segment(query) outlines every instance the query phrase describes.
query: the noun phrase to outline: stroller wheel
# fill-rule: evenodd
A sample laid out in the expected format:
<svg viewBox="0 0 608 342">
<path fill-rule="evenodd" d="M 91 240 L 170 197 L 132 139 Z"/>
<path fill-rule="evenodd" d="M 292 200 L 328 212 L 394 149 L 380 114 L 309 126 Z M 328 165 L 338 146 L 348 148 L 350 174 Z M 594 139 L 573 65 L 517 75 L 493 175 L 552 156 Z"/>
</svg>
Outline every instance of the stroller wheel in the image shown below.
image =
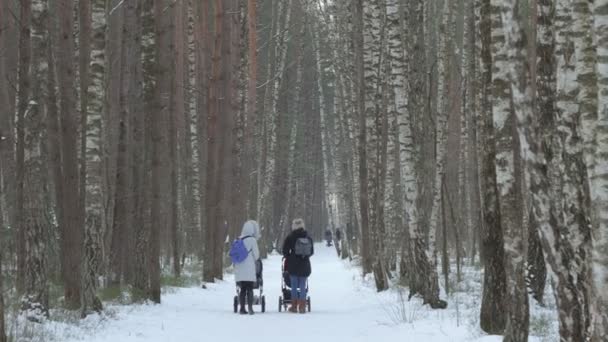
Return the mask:
<svg viewBox="0 0 608 342">
<path fill-rule="evenodd" d="M 278 311 L 281 312 L 282 310 L 283 302 L 283 298 L 281 297 L 279 297 L 278 307 Z"/>
<path fill-rule="evenodd" d="M 311 312 L 311 300 L 309 296 L 307 299 L 307 306 L 308 312 Z"/>
<path fill-rule="evenodd" d="M 262 296 L 260 301 L 261 303 L 261 312 L 264 313 L 265 311 L 265 296 Z"/>
<path fill-rule="evenodd" d="M 234 296 L 233 305 L 234 313 L 237 313 L 238 309 L 238 297 L 236 296 Z"/>
</svg>

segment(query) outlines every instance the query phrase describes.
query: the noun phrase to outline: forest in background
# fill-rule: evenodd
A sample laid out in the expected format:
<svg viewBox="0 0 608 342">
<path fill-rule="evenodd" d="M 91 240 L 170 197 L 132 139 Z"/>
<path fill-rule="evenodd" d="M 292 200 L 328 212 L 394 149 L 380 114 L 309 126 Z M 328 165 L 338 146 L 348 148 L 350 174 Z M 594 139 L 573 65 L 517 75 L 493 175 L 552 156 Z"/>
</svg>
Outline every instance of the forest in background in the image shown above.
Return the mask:
<svg viewBox="0 0 608 342">
<path fill-rule="evenodd" d="M 261 251 L 264 256 L 282 242 L 294 217 L 303 217 L 314 238 L 320 241 L 326 228 L 345 232 L 341 256 L 359 261 L 364 274 L 372 274 L 378 291 L 401 285 L 435 309 L 445 307 L 439 289 L 450 292 L 450 278 L 462 281 L 461 266 L 481 262 L 484 272 L 480 326 L 487 334 L 504 334 L 506 341 L 527 341 L 529 326 L 529 294 L 542 304 L 547 282 L 555 295 L 562 341 L 601 341 L 608 333 L 608 0 L 239 0 L 1 0 L 0 11 L 0 342 L 6 342 L 4 314 L 15 309 L 33 321 L 41 321 L 56 307 L 78 311 L 83 316 L 104 310 L 100 294 L 108 289 L 127 290 L 134 301 L 161 302 L 161 281 L 167 274 L 179 279 L 184 265 L 195 264 L 203 283 L 223 278 L 228 242 L 238 234 L 245 219 L 256 219 L 262 227 Z"/>
</svg>

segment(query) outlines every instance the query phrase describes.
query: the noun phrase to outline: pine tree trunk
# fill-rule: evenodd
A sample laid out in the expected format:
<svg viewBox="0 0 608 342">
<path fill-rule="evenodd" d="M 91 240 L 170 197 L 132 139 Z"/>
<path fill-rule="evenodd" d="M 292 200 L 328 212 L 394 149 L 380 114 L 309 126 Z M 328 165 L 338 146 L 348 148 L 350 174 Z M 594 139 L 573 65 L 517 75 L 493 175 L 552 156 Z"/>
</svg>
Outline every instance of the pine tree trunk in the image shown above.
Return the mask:
<svg viewBox="0 0 608 342">
<path fill-rule="evenodd" d="M 44 183 L 44 164 L 42 152 L 43 118 L 45 114 L 46 102 L 43 94 L 48 73 L 48 62 L 46 55 L 48 41 L 46 21 L 48 17 L 48 10 L 46 1 L 38 0 L 32 3 L 31 32 L 32 56 L 30 74 L 32 83 L 31 96 L 23 123 L 24 131 L 24 202 L 22 223 L 25 230 L 25 284 L 21 307 L 28 320 L 39 322 L 49 315 L 49 289 L 47 281 L 47 259 L 45 254 L 46 246 L 45 236 L 48 229 L 45 214 Z"/>
<path fill-rule="evenodd" d="M 208 102 L 207 132 L 206 201 L 205 257 L 203 271 L 203 280 L 207 282 L 213 282 L 217 276 L 215 272 L 216 259 L 216 251 L 218 240 L 218 235 L 223 232 L 224 226 L 222 220 L 223 215 L 221 206 L 222 186 L 218 181 L 220 177 L 221 144 L 220 139 L 222 119 L 220 94 L 222 82 L 225 76 L 222 71 L 222 52 L 223 42 L 222 35 L 224 15 L 223 0 L 215 0 L 215 24 L 213 52 Z"/>
<path fill-rule="evenodd" d="M 9 94 L 7 82 L 2 82 L 0 85 L 0 109 L 0 126 L 4 128 L 0 128 L 0 172 L 3 176 L 6 174 L 10 174 L 8 165 L 13 158 L 11 157 L 13 145 L 8 142 L 12 141 L 13 131 L 8 129 L 11 125 L 12 118 L 15 114 L 9 111 Z M 7 342 L 7 337 L 5 325 L 5 317 L 4 313 L 5 309 L 4 294 L 3 259 L 3 253 L 0 252 L 0 342 Z M 0 197 L 0 228 L 2 232 L 6 231 L 6 226 L 3 214 L 5 209 L 11 216 L 11 209 L 3 207 L 3 203 L 7 203 L 8 194 L 6 193 L 4 202 Z M 6 61 L 4 57 L 0 55 L 0 79 L 8 79 L 5 70 Z M 4 4 L 0 4 L 0 22 L 7 22 L 5 14 Z M 5 38 L 2 30 L 0 32 L 0 49 L 4 48 L 5 44 Z M 2 233 L 0 237 L 0 245 L 5 246 L 6 234 Z M 0 184 L 3 194 L 7 192 L 6 184 Z"/>
<path fill-rule="evenodd" d="M 32 11 L 31 6 L 31 1 L 21 0 L 20 2 L 19 21 L 20 25 L 19 32 L 19 49 L 17 105 L 17 125 L 16 129 L 17 133 L 16 168 L 16 195 L 15 222 L 19 228 L 16 235 L 17 267 L 17 274 L 16 287 L 18 292 L 23 293 L 25 284 L 25 228 L 22 219 L 23 215 L 24 197 L 24 133 L 24 121 L 29 99 L 31 98 L 30 90 L 31 86 L 30 73 L 29 69 L 31 62 L 31 36 L 30 27 Z M 61 222 L 63 210 L 60 210 L 58 216 L 60 224 Z M 56 159 L 54 165 L 60 165 L 60 160 Z"/>
<path fill-rule="evenodd" d="M 81 200 L 79 211 L 82 216 L 81 221 L 85 222 L 84 235 L 86 240 L 86 223 L 86 197 L 87 193 L 86 180 L 87 167 L 88 109 L 89 98 L 88 93 L 91 80 L 90 70 L 92 29 L 92 13 L 91 4 L 92 0 L 79 0 L 77 5 L 78 15 L 77 29 L 78 37 L 76 48 L 78 57 L 78 92 L 80 121 L 79 168 L 79 193 Z M 88 271 L 83 268 L 83 276 L 87 277 L 84 272 Z M 83 296 L 83 300 L 87 299 Z M 83 253 L 86 253 L 83 248 Z M 82 267 L 84 267 L 84 260 Z"/>
<path fill-rule="evenodd" d="M 128 44 L 133 42 L 131 31 L 125 29 L 134 27 L 131 6 L 126 6 L 123 13 L 123 9 L 112 15 L 123 15 L 120 22 L 109 21 L 110 36 L 109 41 L 111 45 L 113 33 L 111 28 L 115 25 L 120 25 L 120 46 L 109 46 L 110 52 L 110 59 L 114 57 L 119 59 L 119 63 L 112 63 L 108 64 L 109 79 L 107 111 L 107 129 L 108 137 L 116 136 L 116 147 L 111 145 L 110 161 L 111 167 L 108 167 L 109 181 L 108 197 L 112 199 L 109 204 L 112 208 L 112 221 L 107 224 L 111 224 L 109 266 L 108 270 L 111 286 L 118 286 L 127 281 L 131 281 L 127 278 L 132 275 L 128 268 L 128 262 L 137 258 L 131 258 L 129 251 L 129 239 L 131 230 L 137 216 L 132 214 L 132 207 L 135 202 L 133 185 L 136 176 L 132 171 L 131 156 L 131 149 L 135 149 L 136 145 L 132 144 L 130 131 L 131 127 L 130 114 L 136 112 L 130 106 L 136 106 L 135 99 L 130 97 L 131 83 L 135 78 L 135 70 L 131 63 L 135 63 L 136 58 L 134 54 L 137 44 Z M 138 301 L 140 294 L 134 291 L 135 296 Z M 145 32 L 142 41 L 146 42 Z"/>
<path fill-rule="evenodd" d="M 115 221 L 116 200 L 120 198 L 117 194 L 117 190 L 122 189 L 117 187 L 117 178 L 119 156 L 118 147 L 120 139 L 120 96 L 122 77 L 122 68 L 123 24 L 123 14 L 118 5 L 121 0 L 106 1 L 107 13 L 114 10 L 111 16 L 107 16 L 106 64 L 107 68 L 105 77 L 106 81 L 106 94 L 104 104 L 105 108 L 102 125 L 103 129 L 103 147 L 105 152 L 103 163 L 105 171 L 104 187 L 105 191 L 104 207 L 107 225 L 107 230 L 104 238 L 105 254 L 104 267 L 110 283 L 120 281 L 121 274 L 120 270 L 115 270 L 112 265 L 112 256 L 118 253 L 112 240 L 116 230 Z"/>
<path fill-rule="evenodd" d="M 175 59 L 172 64 L 171 77 L 171 106 L 169 114 L 169 154 L 170 184 L 171 190 L 169 214 L 169 227 L 171 231 L 171 250 L 173 275 L 179 278 L 181 273 L 180 252 L 180 231 L 184 228 L 179 219 L 180 215 L 180 209 L 183 204 L 179 202 L 180 174 L 180 168 L 183 167 L 180 162 L 178 140 L 181 135 L 181 126 L 180 121 L 184 116 L 186 110 L 185 99 L 184 62 L 185 46 L 183 42 L 184 30 L 184 18 L 183 7 L 187 5 L 183 2 L 179 2 L 174 4 L 173 29 L 170 46 L 172 46 L 175 54 Z"/>
<path fill-rule="evenodd" d="M 154 63 L 153 52 L 153 39 L 151 30 L 149 26 L 151 21 L 150 12 L 151 3 L 137 0 L 125 4 L 123 24 L 123 69 L 125 80 L 122 91 L 130 101 L 124 105 L 129 114 L 129 129 L 131 138 L 129 145 L 131 162 L 129 168 L 131 202 L 129 205 L 132 228 L 129 234 L 129 240 L 132 248 L 124 253 L 132 262 L 131 274 L 128 280 L 132 287 L 135 301 L 142 300 L 149 291 L 149 284 L 148 261 L 149 255 L 148 248 L 150 236 L 149 205 L 148 195 L 149 173 L 148 138 L 149 130 L 146 118 L 149 107 L 144 107 L 142 99 L 148 104 L 153 92 L 149 73 L 143 74 L 143 65 Z M 146 30 L 142 31 L 142 19 L 147 23 Z M 142 16 L 144 5 L 146 9 L 145 16 Z M 137 31 L 142 33 L 141 40 L 138 36 Z M 143 89 L 141 81 L 143 76 Z"/>
<path fill-rule="evenodd" d="M 4 314 L 5 310 L 4 303 L 4 290 L 2 270 L 2 261 L 3 263 L 2 253 L 0 253 L 0 342 L 7 342 L 8 340 L 6 332 L 5 323 L 5 318 Z M 4 243 L 3 239 L 0 239 L 0 243 Z"/>
<path fill-rule="evenodd" d="M 151 139 L 152 148 L 151 165 L 151 203 L 151 227 L 149 249 L 150 256 L 148 260 L 150 279 L 150 291 L 147 297 L 158 305 L 161 301 L 161 269 L 160 265 L 161 247 L 161 234 L 165 234 L 168 230 L 166 216 L 169 212 L 166 197 L 170 188 L 169 151 L 167 147 L 169 143 L 165 128 L 170 120 L 170 80 L 173 62 L 171 55 L 171 25 L 174 9 L 168 0 L 154 0 L 154 37 L 155 63 L 151 74 L 155 81 L 154 92 L 155 98 L 150 104 L 152 108 Z"/>
<path fill-rule="evenodd" d="M 254 138 L 256 123 L 257 95 L 257 76 L 258 72 L 257 51 L 257 2 L 254 0 L 248 0 L 247 5 L 248 50 L 247 55 L 248 66 L 247 85 L 246 115 L 244 124 L 245 128 L 244 135 L 243 153 L 242 184 L 241 182 L 242 195 L 247 202 L 246 212 L 248 217 L 253 217 L 255 210 L 251 200 L 256 181 L 255 172 L 255 155 Z"/>
<path fill-rule="evenodd" d="M 180 200 L 182 204 L 181 220 L 185 237 L 182 258 L 186 255 L 196 255 L 201 245 L 200 227 L 196 193 L 198 185 L 195 176 L 195 162 L 196 158 L 192 132 L 193 122 L 193 115 L 195 107 L 196 93 L 194 90 L 196 78 L 194 72 L 196 57 L 194 51 L 194 22 L 193 13 L 194 7 L 189 1 L 181 6 L 183 14 L 182 13 L 183 29 L 180 33 L 184 35 L 182 41 L 185 52 L 183 56 L 184 73 L 183 77 L 184 97 L 185 108 L 181 119 L 181 125 L 178 129 L 180 138 L 179 144 L 181 171 L 180 176 L 182 180 L 180 186 L 181 193 Z"/>
<path fill-rule="evenodd" d="M 0 32 L 0 50 L 4 51 L 0 56 L 0 79 L 5 81 L 0 83 L 0 171 L 2 174 L 2 182 L 0 185 L 2 192 L 0 198 L 3 202 L 3 209 L 7 214 L 7 224 L 13 227 L 18 227 L 15 214 L 16 204 L 15 192 L 16 188 L 16 170 L 14 126 L 15 114 L 13 91 L 9 75 L 15 72 L 18 68 L 14 70 L 9 70 L 9 55 L 19 50 L 13 46 L 11 49 L 8 48 L 10 39 L 15 39 L 9 36 L 13 27 L 13 18 L 9 6 L 10 1 L 3 1 L 0 5 L 0 20 L 3 24 L 3 28 Z M 2 334 L 0 331 L 0 342 L 6 342 L 2 340 Z M 14 249 L 10 246 L 9 250 Z M 12 239 L 6 238 L 7 241 Z"/>
<path fill-rule="evenodd" d="M 61 230 L 61 250 L 63 257 L 63 273 L 65 289 L 65 299 L 67 307 L 73 309 L 80 308 L 81 294 L 81 264 L 83 240 L 82 217 L 80 213 L 79 171 L 78 166 L 78 137 L 76 103 L 76 83 L 73 59 L 74 54 L 73 27 L 73 2 L 68 0 L 58 0 L 56 7 L 57 11 L 59 39 L 57 43 L 57 74 L 61 115 L 61 153 L 63 181 L 59 186 L 63 187 L 63 200 L 60 204 L 64 212 L 64 224 Z"/>
<path fill-rule="evenodd" d="M 210 106 L 209 102 L 211 61 L 212 42 L 209 30 L 210 8 L 210 0 L 195 2 L 195 33 L 196 63 L 195 67 L 196 77 L 195 81 L 197 89 L 203 89 L 197 93 L 196 102 L 197 114 L 198 170 L 199 206 L 199 220 L 201 225 L 202 243 L 200 253 L 201 257 L 205 252 L 206 246 L 204 242 L 207 237 L 207 214 L 206 209 L 207 203 L 208 190 L 206 186 L 208 176 L 206 162 L 208 157 L 207 120 Z"/>
</svg>

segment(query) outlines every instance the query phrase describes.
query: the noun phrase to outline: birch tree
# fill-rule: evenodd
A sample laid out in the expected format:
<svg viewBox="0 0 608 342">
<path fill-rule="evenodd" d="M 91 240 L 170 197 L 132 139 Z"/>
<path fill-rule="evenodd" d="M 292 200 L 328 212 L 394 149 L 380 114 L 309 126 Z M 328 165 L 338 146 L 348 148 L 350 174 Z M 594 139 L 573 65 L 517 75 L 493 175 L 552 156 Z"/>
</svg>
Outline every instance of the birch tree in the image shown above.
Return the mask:
<svg viewBox="0 0 608 342">
<path fill-rule="evenodd" d="M 412 266 L 412 270 L 409 274 L 410 297 L 416 294 L 421 294 L 425 303 L 429 303 L 432 308 L 445 308 L 447 303 L 439 299 L 439 291 L 438 276 L 434 260 L 434 248 L 430 247 L 431 242 L 427 242 L 421 223 L 421 217 L 417 207 L 420 200 L 418 186 L 419 165 L 421 149 L 415 145 L 413 137 L 408 134 L 411 129 L 413 135 L 416 120 L 425 116 L 426 77 L 424 68 L 419 67 L 425 64 L 426 52 L 424 42 L 424 1 L 411 1 L 407 9 L 409 25 L 411 29 L 408 41 L 409 63 L 409 95 L 407 108 L 409 113 L 410 125 L 402 128 L 406 156 L 404 160 L 405 204 L 407 211 L 407 221 L 411 243 L 410 249 L 412 254 L 410 262 Z"/>
<path fill-rule="evenodd" d="M 525 202 L 522 195 L 522 156 L 527 154 L 526 148 L 519 147 L 528 145 L 525 136 L 518 136 L 516 115 L 523 117 L 529 116 L 532 110 L 531 99 L 531 89 L 527 72 L 527 60 L 524 38 L 520 28 L 521 20 L 517 12 L 518 0 L 511 3 L 499 2 L 493 4 L 492 46 L 494 67 L 493 82 L 493 118 L 496 135 L 496 172 L 499 194 L 498 201 L 504 235 L 505 267 L 507 278 L 506 293 L 509 299 L 505 333 L 505 341 L 527 341 L 529 328 L 529 310 L 528 297 L 525 280 L 525 265 L 527 249 L 527 226 L 523 219 L 526 212 L 523 208 Z"/>
<path fill-rule="evenodd" d="M 104 110 L 104 95 L 106 22 L 105 1 L 97 0 L 92 3 L 92 29 L 90 37 L 84 37 L 83 40 L 92 40 L 90 56 L 90 67 L 81 69 L 81 74 L 90 72 L 90 83 L 82 81 L 82 85 L 87 87 L 85 95 L 89 100 L 82 102 L 82 110 L 87 112 L 86 117 L 85 145 L 86 149 L 86 179 L 85 184 L 86 188 L 85 205 L 85 229 L 83 273 L 83 296 L 82 305 L 83 314 L 86 315 L 89 308 L 96 311 L 101 310 L 101 302 L 96 298 L 97 278 L 100 273 L 103 254 L 103 238 L 106 225 L 104 211 L 104 199 L 102 187 L 104 178 L 102 163 L 102 114 Z M 81 50 L 83 54 L 87 50 Z"/>
<path fill-rule="evenodd" d="M 589 218 L 589 191 L 586 180 L 587 173 L 584 161 L 578 123 L 581 117 L 574 97 L 580 90 L 575 67 L 576 55 L 582 53 L 574 39 L 583 39 L 568 34 L 572 24 L 572 7 L 564 1 L 556 1 L 555 32 L 556 39 L 555 50 L 556 62 L 555 71 L 557 76 L 555 130 L 563 134 L 553 134 L 552 145 L 561 153 L 555 153 L 549 162 L 552 172 L 548 175 L 551 181 L 550 196 L 555 202 L 554 207 L 556 217 L 555 228 L 560 234 L 556 235 L 555 240 L 547 254 L 548 262 L 556 274 L 556 292 L 560 322 L 560 338 L 565 341 L 586 339 L 590 331 L 590 303 L 585 298 L 591 298 L 591 290 L 585 281 L 573 283 L 574 279 L 566 274 L 577 274 L 576 278 L 586 279 L 590 271 L 591 234 Z M 574 257 L 574 262 L 564 263 L 563 254 Z"/>
<path fill-rule="evenodd" d="M 491 48 L 491 24 L 491 0 L 478 0 L 475 5 L 479 24 L 477 28 L 480 39 L 480 71 L 479 76 L 480 94 L 479 121 L 481 125 L 480 138 L 482 149 L 480 167 L 482 177 L 481 181 L 483 226 L 481 240 L 481 251 L 484 262 L 484 277 L 480 318 L 480 327 L 486 332 L 492 334 L 502 334 L 505 328 L 506 318 L 504 309 L 505 305 L 505 286 L 506 278 L 504 264 L 504 242 L 499 209 L 495 159 L 496 155 L 492 105 L 493 98 L 492 87 L 492 66 L 493 58 Z"/>
<path fill-rule="evenodd" d="M 595 128 L 595 153 L 594 157 L 595 167 L 593 174 L 591 195 L 594 207 L 597 224 L 593 242 L 594 248 L 594 261 L 593 268 L 596 292 L 599 298 L 598 305 L 595 312 L 596 318 L 595 335 L 598 339 L 608 334 L 608 226 L 608 155 L 606 151 L 608 151 L 608 0 L 595 0 L 593 10 L 594 28 L 594 41 L 596 45 L 597 63 L 596 67 L 597 77 L 597 87 L 598 105 L 597 124 Z"/>
<path fill-rule="evenodd" d="M 393 126 L 391 130 L 392 134 L 391 141 L 393 141 L 395 151 L 392 155 L 393 165 L 393 195 L 394 207 L 390 208 L 391 213 L 394 217 L 394 233 L 389 240 L 396 244 L 395 249 L 409 243 L 409 232 L 404 225 L 404 218 L 402 214 L 405 210 L 404 201 L 404 186 L 405 182 L 402 171 L 402 166 L 408 155 L 403 146 L 411 136 L 407 114 L 407 87 L 405 73 L 406 68 L 404 40 L 401 28 L 400 8 L 398 2 L 394 0 L 387 0 L 386 9 L 388 31 L 387 44 L 390 75 L 389 85 L 392 90 L 389 103 L 389 117 Z M 406 259 L 405 253 L 400 257 Z"/>
</svg>

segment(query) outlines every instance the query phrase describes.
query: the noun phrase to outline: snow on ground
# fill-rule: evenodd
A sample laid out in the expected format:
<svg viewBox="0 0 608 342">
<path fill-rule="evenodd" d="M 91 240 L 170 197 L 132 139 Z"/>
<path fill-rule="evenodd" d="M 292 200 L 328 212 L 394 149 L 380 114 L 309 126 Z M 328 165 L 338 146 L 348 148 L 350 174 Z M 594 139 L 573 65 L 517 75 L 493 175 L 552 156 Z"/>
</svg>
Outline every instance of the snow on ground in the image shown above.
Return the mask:
<svg viewBox="0 0 608 342">
<path fill-rule="evenodd" d="M 78 342 L 164 342 L 233 341 L 264 342 L 277 340 L 319 342 L 340 340 L 349 341 L 395 341 L 452 342 L 466 341 L 495 342 L 503 340 L 498 336 L 487 336 L 479 331 L 476 308 L 478 304 L 464 293 L 448 298 L 449 306 L 448 310 L 432 310 L 427 306 L 422 306 L 420 299 L 415 298 L 408 302 L 406 292 L 393 290 L 378 294 L 374 289 L 372 278 L 361 279 L 360 269 L 337 257 L 334 248 L 317 244 L 315 248 L 316 254 L 312 257 L 313 273 L 309 279 L 312 312 L 303 315 L 277 311 L 281 280 L 280 269 L 281 255 L 272 255 L 264 264 L 264 290 L 267 304 L 266 313 L 260 313 L 260 306 L 254 306 L 255 316 L 234 314 L 232 305 L 235 289 L 232 274 L 227 274 L 225 281 L 207 285 L 207 289 L 197 288 L 175 288 L 164 295 L 162 305 L 150 305 L 109 306 L 104 316 L 93 315 L 75 324 L 53 321 L 45 323 L 45 341 Z M 471 289 L 479 285 L 474 283 L 468 285 Z M 542 341 L 531 337 L 531 341 Z"/>
</svg>

